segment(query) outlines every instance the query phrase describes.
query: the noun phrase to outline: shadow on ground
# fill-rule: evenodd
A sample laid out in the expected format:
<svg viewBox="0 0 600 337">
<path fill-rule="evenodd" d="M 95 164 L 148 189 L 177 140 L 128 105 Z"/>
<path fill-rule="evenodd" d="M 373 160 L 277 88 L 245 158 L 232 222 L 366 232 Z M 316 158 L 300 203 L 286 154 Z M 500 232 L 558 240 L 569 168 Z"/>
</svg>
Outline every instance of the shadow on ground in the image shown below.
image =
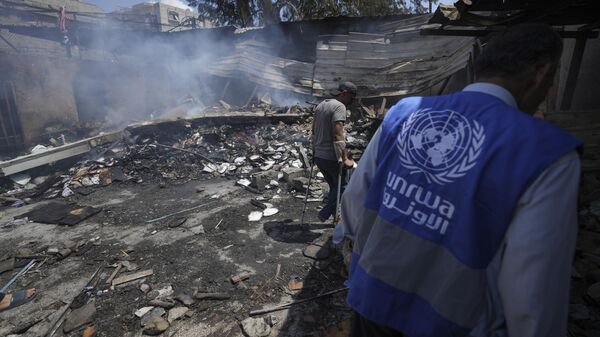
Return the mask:
<svg viewBox="0 0 600 337">
<path fill-rule="evenodd" d="M 291 243 L 304 243 L 308 245 L 304 251 L 305 255 L 313 256 L 312 264 L 307 274 L 295 280 L 303 282 L 300 290 L 292 291 L 292 283 L 288 284 L 288 291 L 293 294 L 294 301 L 312 298 L 321 294 L 344 287 L 345 273 L 342 256 L 333 246 L 331 241 L 332 229 L 330 224 L 308 224 L 302 225 L 289 222 L 271 222 L 264 225 L 264 229 L 268 236 L 277 241 Z M 325 337 L 347 337 L 349 333 L 351 311 L 345 302 L 346 291 L 337 293 L 293 306 L 287 310 L 284 321 L 280 323 L 278 337 L 298 337 L 302 336 Z"/>
</svg>

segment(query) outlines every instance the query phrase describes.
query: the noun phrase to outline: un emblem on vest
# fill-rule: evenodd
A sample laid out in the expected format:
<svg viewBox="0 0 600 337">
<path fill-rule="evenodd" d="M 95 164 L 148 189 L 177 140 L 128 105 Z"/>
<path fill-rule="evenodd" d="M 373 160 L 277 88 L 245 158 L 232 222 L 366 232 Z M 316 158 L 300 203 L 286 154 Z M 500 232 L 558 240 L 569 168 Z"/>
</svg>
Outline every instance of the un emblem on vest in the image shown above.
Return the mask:
<svg viewBox="0 0 600 337">
<path fill-rule="evenodd" d="M 466 175 L 469 170 L 475 166 L 480 155 L 485 138 L 485 132 L 483 126 L 476 121 L 468 119 L 458 112 L 449 110 L 437 111 L 429 109 L 422 109 L 411 114 L 402 125 L 402 129 L 397 138 L 397 145 L 400 152 L 400 159 L 403 166 L 410 170 L 411 174 L 423 173 L 429 182 L 443 185 Z"/>
</svg>

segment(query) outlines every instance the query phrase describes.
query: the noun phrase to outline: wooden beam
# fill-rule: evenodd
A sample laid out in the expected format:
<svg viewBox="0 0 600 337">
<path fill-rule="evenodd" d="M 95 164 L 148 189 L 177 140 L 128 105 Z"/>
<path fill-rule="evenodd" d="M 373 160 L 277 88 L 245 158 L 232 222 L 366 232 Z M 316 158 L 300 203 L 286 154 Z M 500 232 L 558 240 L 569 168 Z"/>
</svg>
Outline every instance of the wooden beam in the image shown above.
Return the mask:
<svg viewBox="0 0 600 337">
<path fill-rule="evenodd" d="M 432 28 L 425 28 L 420 30 L 421 35 L 453 36 L 472 37 L 482 37 L 492 33 L 501 31 L 497 29 L 454 29 Z M 598 32 L 589 30 L 587 31 L 555 31 L 563 38 L 598 38 Z"/>
<path fill-rule="evenodd" d="M 27 155 L 15 158 L 11 160 L 0 162 L 0 176 L 6 176 L 21 172 L 29 169 L 56 162 L 57 161 L 86 153 L 92 148 L 100 144 L 113 141 L 122 138 L 122 131 L 97 136 L 61 146 L 39 153 Z"/>
<path fill-rule="evenodd" d="M 125 283 L 133 281 L 142 278 L 153 275 L 153 269 L 148 269 L 150 270 L 146 270 L 132 274 L 127 275 L 117 278 L 112 281 L 112 286 L 116 286 Z"/>
<path fill-rule="evenodd" d="M 582 37 L 576 40 L 567 76 L 564 93 L 561 103 L 561 110 L 570 110 L 577 83 L 577 79 L 579 74 L 587 39 Z"/>
</svg>

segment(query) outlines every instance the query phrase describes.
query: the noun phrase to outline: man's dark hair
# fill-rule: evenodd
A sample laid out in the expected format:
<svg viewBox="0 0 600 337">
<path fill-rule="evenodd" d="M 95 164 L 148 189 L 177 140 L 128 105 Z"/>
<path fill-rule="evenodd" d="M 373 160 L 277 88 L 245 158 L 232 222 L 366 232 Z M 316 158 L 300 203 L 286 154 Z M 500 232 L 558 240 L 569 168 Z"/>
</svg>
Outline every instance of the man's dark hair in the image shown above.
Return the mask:
<svg viewBox="0 0 600 337">
<path fill-rule="evenodd" d="M 512 76 L 527 73 L 541 65 L 549 63 L 557 63 L 560 58 L 562 51 L 562 41 L 559 35 L 548 26 L 541 24 L 520 24 L 508 28 L 504 31 L 493 36 L 485 46 L 475 65 L 475 70 L 477 77 L 486 76 Z"/>
</svg>

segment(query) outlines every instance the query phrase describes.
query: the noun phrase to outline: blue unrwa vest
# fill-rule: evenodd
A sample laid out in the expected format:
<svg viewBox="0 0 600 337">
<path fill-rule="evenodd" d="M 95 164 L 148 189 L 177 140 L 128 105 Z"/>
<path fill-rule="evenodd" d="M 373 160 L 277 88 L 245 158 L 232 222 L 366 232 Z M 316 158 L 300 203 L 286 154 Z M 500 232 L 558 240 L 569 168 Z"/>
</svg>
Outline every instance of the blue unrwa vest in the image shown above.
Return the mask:
<svg viewBox="0 0 600 337">
<path fill-rule="evenodd" d="M 349 282 L 348 303 L 361 315 L 375 322 L 402 332 L 410 337 L 466 336 L 478 322 L 486 305 L 486 269 L 500 247 L 521 195 L 540 174 L 561 157 L 581 145 L 579 141 L 560 129 L 517 110 L 492 95 L 476 92 L 462 92 L 445 96 L 407 98 L 401 101 L 389 111 L 381 127 L 376 172 L 370 184 L 365 205 L 366 215 L 357 231 Z"/>
</svg>

